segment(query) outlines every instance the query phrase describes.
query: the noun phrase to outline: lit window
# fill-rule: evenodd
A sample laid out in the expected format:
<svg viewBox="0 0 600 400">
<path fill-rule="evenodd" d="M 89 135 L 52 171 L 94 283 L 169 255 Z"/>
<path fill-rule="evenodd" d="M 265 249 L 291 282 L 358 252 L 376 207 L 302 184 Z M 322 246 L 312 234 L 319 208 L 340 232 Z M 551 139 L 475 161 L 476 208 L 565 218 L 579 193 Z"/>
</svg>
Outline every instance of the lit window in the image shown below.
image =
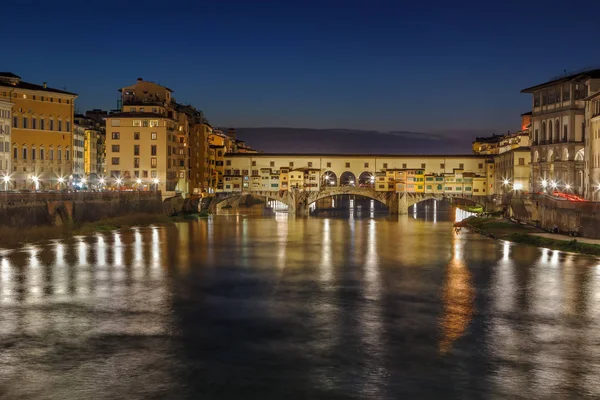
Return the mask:
<svg viewBox="0 0 600 400">
<path fill-rule="evenodd" d="M 142 121 L 140 120 L 133 120 L 133 125 L 134 127 L 138 127 L 142 126 Z"/>
<path fill-rule="evenodd" d="M 159 121 L 157 120 L 150 120 L 150 127 L 158 127 L 159 125 Z"/>
<path fill-rule="evenodd" d="M 152 140 L 156 140 L 157 138 L 157 132 L 152 132 L 151 134 L 151 138 Z"/>
<path fill-rule="evenodd" d="M 120 163 L 120 158 L 116 157 L 113 157 L 111 161 L 112 163 L 112 165 L 119 165 Z"/>
</svg>

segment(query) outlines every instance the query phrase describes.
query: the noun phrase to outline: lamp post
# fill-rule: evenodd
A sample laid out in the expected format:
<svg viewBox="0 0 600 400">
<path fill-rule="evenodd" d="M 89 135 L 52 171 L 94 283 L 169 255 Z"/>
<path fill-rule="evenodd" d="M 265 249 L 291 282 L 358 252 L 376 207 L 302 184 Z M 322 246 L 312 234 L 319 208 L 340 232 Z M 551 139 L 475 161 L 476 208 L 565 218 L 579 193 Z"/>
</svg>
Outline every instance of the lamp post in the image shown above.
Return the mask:
<svg viewBox="0 0 600 400">
<path fill-rule="evenodd" d="M 58 189 L 60 190 L 62 187 L 63 182 L 64 184 L 64 179 L 61 175 L 61 177 L 59 177 L 57 181 L 58 181 Z"/>
<path fill-rule="evenodd" d="M 103 187 L 105 183 L 105 180 L 102 176 L 99 180 L 99 188 L 102 192 L 102 187 Z"/>
</svg>

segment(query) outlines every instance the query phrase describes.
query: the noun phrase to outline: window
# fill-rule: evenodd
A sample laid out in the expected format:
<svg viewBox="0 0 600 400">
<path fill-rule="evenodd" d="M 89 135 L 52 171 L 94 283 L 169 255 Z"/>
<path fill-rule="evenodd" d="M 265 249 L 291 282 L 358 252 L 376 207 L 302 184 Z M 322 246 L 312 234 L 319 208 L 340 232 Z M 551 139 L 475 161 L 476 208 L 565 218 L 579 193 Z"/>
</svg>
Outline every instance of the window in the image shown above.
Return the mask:
<svg viewBox="0 0 600 400">
<path fill-rule="evenodd" d="M 331 168 L 331 162 L 327 162 L 327 164 L 326 162 L 327 168 Z"/>
<path fill-rule="evenodd" d="M 113 157 L 111 161 L 112 165 L 119 165 L 120 163 L 120 158 L 118 157 Z"/>
<path fill-rule="evenodd" d="M 18 155 L 18 149 L 19 148 L 15 147 L 13 149 L 13 158 L 16 159 L 17 159 Z"/>
<path fill-rule="evenodd" d="M 247 176 L 249 175 L 249 171 L 247 170 L 242 170 L 242 175 Z"/>
<path fill-rule="evenodd" d="M 308 162 L 308 167 L 313 167 L 313 163 L 312 162 Z"/>
<path fill-rule="evenodd" d="M 142 124 L 141 120 L 133 120 L 133 126 L 136 127 L 141 127 L 142 125 Z"/>
<path fill-rule="evenodd" d="M 521 165 L 525 165 L 525 159 L 523 158 L 519 158 L 518 162 L 520 166 Z"/>
<path fill-rule="evenodd" d="M 51 149 L 49 151 L 49 160 L 53 160 L 54 158 L 54 151 L 55 150 Z"/>
<path fill-rule="evenodd" d="M 62 131 L 62 122 L 60 119 L 58 122 L 58 131 Z"/>
<path fill-rule="evenodd" d="M 464 169 L 464 164 L 463 163 L 459 163 L 459 169 L 462 169 L 460 170 Z"/>
<path fill-rule="evenodd" d="M 134 154 L 135 156 L 139 156 L 140 152 L 140 146 L 138 145 L 134 145 Z"/>
<path fill-rule="evenodd" d="M 251 165 L 254 166 L 256 166 L 256 161 L 252 161 Z"/>
<path fill-rule="evenodd" d="M 135 178 L 139 178 L 140 176 L 140 175 L 139 171 L 135 170 L 137 171 L 134 171 L 134 176 Z"/>
<path fill-rule="evenodd" d="M 294 163 L 293 162 L 289 162 L 289 167 L 294 167 Z"/>
<path fill-rule="evenodd" d="M 140 132 L 134 132 L 134 140 L 140 140 Z"/>
<path fill-rule="evenodd" d="M 152 132 L 151 135 L 151 140 L 157 140 L 157 132 Z"/>
<path fill-rule="evenodd" d="M 27 117 L 23 117 L 22 120 L 22 127 L 23 129 L 27 129 L 28 127 L 28 119 Z"/>
<path fill-rule="evenodd" d="M 44 119 L 40 119 L 40 129 L 43 130 L 45 129 L 45 121 Z"/>
<path fill-rule="evenodd" d="M 345 165 L 346 168 L 350 168 L 350 163 L 348 162 L 346 162 Z"/>
<path fill-rule="evenodd" d="M 43 160 L 44 160 L 44 154 L 45 156 L 44 152 L 44 149 L 40 149 L 40 159 Z"/>
<path fill-rule="evenodd" d="M 111 126 L 115 127 L 119 127 L 120 125 L 120 119 L 111 119 Z"/>
<path fill-rule="evenodd" d="M 157 158 L 151 158 L 151 168 L 156 168 L 157 166 Z"/>
<path fill-rule="evenodd" d="M 150 120 L 150 127 L 158 127 L 159 125 L 159 121 L 157 120 Z"/>
<path fill-rule="evenodd" d="M 134 168 L 139 168 L 140 166 L 140 159 L 138 158 L 134 158 Z"/>
<path fill-rule="evenodd" d="M 426 164 L 425 163 L 421 163 L 421 168 L 424 169 L 426 168 Z"/>
<path fill-rule="evenodd" d="M 407 168 L 407 164 L 405 163 L 403 163 L 402 166 L 403 169 L 406 169 Z"/>
<path fill-rule="evenodd" d="M 130 112 L 136 112 L 136 108 L 135 107 L 131 107 L 130 110 Z"/>
<path fill-rule="evenodd" d="M 227 166 L 231 166 L 231 160 L 226 160 L 226 164 Z"/>
<path fill-rule="evenodd" d="M 59 149 L 57 151 L 57 160 L 62 160 L 62 151 L 63 150 Z"/>
<path fill-rule="evenodd" d="M 112 138 L 113 140 L 117 140 L 120 139 L 120 132 L 112 132 Z"/>
<path fill-rule="evenodd" d="M 386 169 L 388 168 L 388 163 L 383 163 L 383 168 Z"/>
<path fill-rule="evenodd" d="M 67 161 L 70 160 L 70 152 L 69 150 L 65 150 L 65 156 Z"/>
<path fill-rule="evenodd" d="M 36 148 L 32 149 L 31 155 L 31 159 L 34 160 L 36 160 L 36 149 L 34 149 Z"/>
<path fill-rule="evenodd" d="M 66 121 L 66 131 L 69 132 L 71 131 L 71 125 L 70 121 Z"/>
<path fill-rule="evenodd" d="M 37 129 L 37 120 L 36 118 L 32 118 L 32 122 L 31 120 L 32 124 L 31 129 Z"/>
<path fill-rule="evenodd" d="M 274 161 L 270 161 L 270 166 L 273 167 L 275 166 L 275 162 Z M 227 165 L 231 165 L 229 160 L 227 164 Z"/>
<path fill-rule="evenodd" d="M 158 109 L 156 108 L 152 108 L 152 112 L 155 113 L 159 112 L 158 111 Z"/>
<path fill-rule="evenodd" d="M 445 163 L 440 163 L 440 169 L 445 169 Z"/>
<path fill-rule="evenodd" d="M 62 103 L 62 99 L 60 97 L 58 100 L 58 103 Z"/>
<path fill-rule="evenodd" d="M 143 170 L 142 173 L 142 177 L 144 178 L 148 178 L 148 172 L 147 170 Z"/>
<path fill-rule="evenodd" d="M 112 145 L 112 152 L 120 152 L 120 145 Z"/>
<path fill-rule="evenodd" d="M 142 120 L 142 126 L 144 127 L 148 127 L 149 125 L 149 121 L 147 120 Z"/>
<path fill-rule="evenodd" d="M 13 126 L 14 128 L 18 128 L 18 117 L 14 116 L 13 119 Z"/>
<path fill-rule="evenodd" d="M 151 154 L 152 156 L 156 156 L 157 154 L 157 146 L 155 145 L 151 145 Z"/>
<path fill-rule="evenodd" d="M 27 159 L 27 148 L 23 148 L 22 151 L 22 159 L 25 160 Z"/>
</svg>

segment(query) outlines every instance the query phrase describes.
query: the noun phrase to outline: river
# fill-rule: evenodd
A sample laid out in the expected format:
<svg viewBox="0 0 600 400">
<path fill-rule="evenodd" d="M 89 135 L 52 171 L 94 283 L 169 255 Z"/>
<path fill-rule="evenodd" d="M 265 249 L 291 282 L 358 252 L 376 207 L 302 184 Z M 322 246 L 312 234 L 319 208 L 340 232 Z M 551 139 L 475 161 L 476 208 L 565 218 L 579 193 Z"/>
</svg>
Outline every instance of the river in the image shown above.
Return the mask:
<svg viewBox="0 0 600 400">
<path fill-rule="evenodd" d="M 540 398 L 600 398 L 600 259 L 495 241 L 464 231 L 457 234 L 452 230 L 453 208 L 434 210 L 431 204 L 397 220 L 370 214 L 296 219 L 281 213 L 274 216 L 218 216 L 205 220 L 92 235 L 0 251 L 0 399 L 259 399 Z"/>
</svg>

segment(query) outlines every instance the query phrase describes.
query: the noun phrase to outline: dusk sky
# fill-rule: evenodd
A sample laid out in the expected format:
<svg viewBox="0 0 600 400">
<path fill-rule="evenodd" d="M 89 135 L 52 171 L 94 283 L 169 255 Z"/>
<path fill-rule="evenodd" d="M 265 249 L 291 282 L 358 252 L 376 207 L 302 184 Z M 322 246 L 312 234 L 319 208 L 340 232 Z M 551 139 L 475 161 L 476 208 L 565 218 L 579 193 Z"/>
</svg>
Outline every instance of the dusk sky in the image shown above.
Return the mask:
<svg viewBox="0 0 600 400">
<path fill-rule="evenodd" d="M 115 108 L 119 87 L 134 83 L 138 76 L 173 88 L 177 101 L 190 103 L 203 110 L 214 126 L 336 128 L 429 132 L 474 130 L 502 132 L 519 128 L 519 114 L 530 110 L 530 96 L 518 93 L 522 88 L 539 83 L 563 72 L 600 64 L 598 18 L 599 2 L 590 1 L 571 6 L 563 1 L 496 2 L 449 2 L 353 1 L 179 1 L 175 2 L 83 1 L 23 1 L 3 3 L 3 70 L 14 72 L 27 80 L 79 93 L 78 109 Z"/>
</svg>

